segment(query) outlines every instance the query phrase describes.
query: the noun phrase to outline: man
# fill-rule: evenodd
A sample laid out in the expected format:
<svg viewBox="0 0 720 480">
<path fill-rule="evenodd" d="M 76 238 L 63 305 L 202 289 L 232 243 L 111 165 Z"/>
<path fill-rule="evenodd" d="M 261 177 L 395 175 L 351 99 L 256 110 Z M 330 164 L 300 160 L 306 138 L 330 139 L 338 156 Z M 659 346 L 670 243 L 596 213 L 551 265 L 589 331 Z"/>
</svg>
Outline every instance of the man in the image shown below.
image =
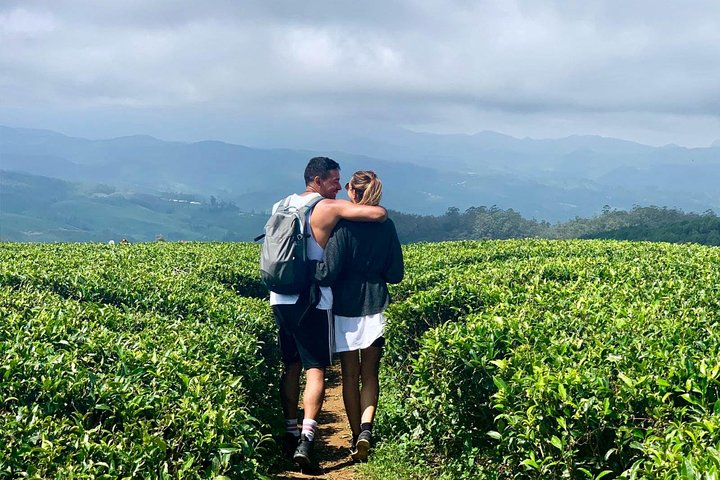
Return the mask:
<svg viewBox="0 0 720 480">
<path fill-rule="evenodd" d="M 302 467 L 310 466 L 317 424 L 317 417 L 322 407 L 325 391 L 325 368 L 331 365 L 333 350 L 332 290 L 328 287 L 320 287 L 320 300 L 315 307 L 309 303 L 309 295 L 283 295 L 271 292 L 270 301 L 279 330 L 278 336 L 284 367 L 280 384 L 281 396 L 286 425 L 286 446 L 296 446 L 292 459 Z M 307 255 L 309 260 L 322 260 L 324 248 L 336 223 L 341 219 L 360 221 L 384 221 L 387 217 L 386 209 L 376 206 L 358 205 L 342 200 L 334 200 L 341 189 L 339 164 L 328 157 L 315 157 L 310 160 L 304 174 L 307 189 L 301 194 L 294 194 L 289 198 L 290 205 L 297 207 L 307 204 L 310 196 L 320 195 L 324 198 L 310 212 L 307 220 L 311 236 L 308 240 Z M 298 430 L 297 417 L 301 368 L 306 370 L 306 383 L 303 397 L 304 415 L 302 433 Z M 279 202 L 273 206 L 273 212 L 280 206 Z"/>
</svg>

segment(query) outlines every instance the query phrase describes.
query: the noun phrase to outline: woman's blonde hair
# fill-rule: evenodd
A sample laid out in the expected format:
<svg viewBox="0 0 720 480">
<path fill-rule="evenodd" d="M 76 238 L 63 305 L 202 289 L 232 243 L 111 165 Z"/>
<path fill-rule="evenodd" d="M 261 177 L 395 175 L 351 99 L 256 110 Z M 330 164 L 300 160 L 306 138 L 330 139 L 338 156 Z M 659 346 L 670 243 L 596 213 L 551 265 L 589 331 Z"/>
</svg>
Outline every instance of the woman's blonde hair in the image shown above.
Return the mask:
<svg viewBox="0 0 720 480">
<path fill-rule="evenodd" d="M 348 185 L 352 187 L 355 193 L 355 200 L 358 204 L 375 206 L 379 205 L 382 195 L 382 183 L 373 170 L 359 171 L 354 173 Z"/>
</svg>

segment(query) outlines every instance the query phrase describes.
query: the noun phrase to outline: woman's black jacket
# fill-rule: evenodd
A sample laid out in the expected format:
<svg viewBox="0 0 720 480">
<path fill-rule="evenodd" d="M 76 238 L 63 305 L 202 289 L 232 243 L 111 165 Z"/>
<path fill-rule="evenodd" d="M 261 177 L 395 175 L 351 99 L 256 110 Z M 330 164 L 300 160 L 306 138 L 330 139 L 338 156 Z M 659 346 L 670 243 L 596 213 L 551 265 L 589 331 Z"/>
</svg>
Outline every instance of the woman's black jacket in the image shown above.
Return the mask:
<svg viewBox="0 0 720 480">
<path fill-rule="evenodd" d="M 400 283 L 404 274 L 404 266 L 401 247 L 394 224 L 390 219 L 380 223 L 370 222 L 356 222 L 341 220 L 336 226 L 325 248 L 325 260 L 316 264 L 315 278 L 321 286 L 331 286 L 333 293 L 333 313 L 342 316 L 358 316 L 379 313 L 385 310 L 389 302 L 387 283 Z"/>
</svg>

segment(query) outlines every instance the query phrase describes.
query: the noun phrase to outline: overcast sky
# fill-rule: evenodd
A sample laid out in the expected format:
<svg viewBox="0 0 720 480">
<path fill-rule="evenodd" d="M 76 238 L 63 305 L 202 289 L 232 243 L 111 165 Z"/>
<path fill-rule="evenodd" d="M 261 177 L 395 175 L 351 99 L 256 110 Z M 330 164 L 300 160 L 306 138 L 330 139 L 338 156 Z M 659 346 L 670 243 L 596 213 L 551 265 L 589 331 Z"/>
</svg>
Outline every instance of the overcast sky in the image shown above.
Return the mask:
<svg viewBox="0 0 720 480">
<path fill-rule="evenodd" d="M 451 1 L 435 0 L 382 1 L 160 0 L 1 0 L 0 5 L 0 125 L 55 129 L 66 134 L 96 138 L 145 133 L 172 140 L 220 139 L 236 143 L 289 146 L 309 128 L 363 132 L 394 126 L 439 133 L 471 133 L 489 129 L 518 137 L 546 138 L 580 134 L 611 136 L 656 145 L 706 146 L 720 139 L 720 1 L 609 0 L 572 2 L 544 0 Z"/>
</svg>

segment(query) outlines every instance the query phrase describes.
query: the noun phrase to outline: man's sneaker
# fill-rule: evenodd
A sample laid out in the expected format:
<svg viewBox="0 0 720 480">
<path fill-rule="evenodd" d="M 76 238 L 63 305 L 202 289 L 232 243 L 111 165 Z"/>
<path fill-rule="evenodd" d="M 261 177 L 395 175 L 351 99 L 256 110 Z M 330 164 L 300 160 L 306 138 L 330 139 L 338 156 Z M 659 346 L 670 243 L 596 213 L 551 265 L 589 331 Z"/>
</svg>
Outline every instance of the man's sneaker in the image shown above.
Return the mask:
<svg viewBox="0 0 720 480">
<path fill-rule="evenodd" d="M 356 455 L 352 455 L 354 460 L 363 462 L 367 461 L 368 456 L 372 441 L 372 432 L 369 430 L 363 430 L 359 435 L 357 441 L 355 445 Z"/>
<path fill-rule="evenodd" d="M 283 453 L 286 458 L 292 457 L 298 445 L 300 437 L 296 436 L 291 433 L 287 432 L 284 434 L 282 446 Z"/>
<path fill-rule="evenodd" d="M 294 462 L 302 468 L 306 468 L 312 466 L 311 454 L 312 456 L 313 444 L 314 442 L 307 439 L 306 435 L 301 435 L 300 441 L 297 446 L 294 453 L 293 458 Z"/>
</svg>

